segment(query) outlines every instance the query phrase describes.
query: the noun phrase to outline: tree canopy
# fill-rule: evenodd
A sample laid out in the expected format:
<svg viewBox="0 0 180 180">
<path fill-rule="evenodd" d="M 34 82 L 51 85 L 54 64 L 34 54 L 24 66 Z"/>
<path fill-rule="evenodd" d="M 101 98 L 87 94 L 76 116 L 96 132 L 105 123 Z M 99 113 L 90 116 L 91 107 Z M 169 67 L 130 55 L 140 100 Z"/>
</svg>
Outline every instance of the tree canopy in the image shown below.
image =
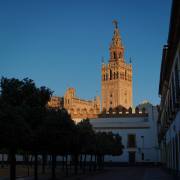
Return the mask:
<svg viewBox="0 0 180 180">
<path fill-rule="evenodd" d="M 37 165 L 38 165 L 37 158 L 38 154 L 43 154 L 52 155 L 52 179 L 55 179 L 56 156 L 65 156 L 67 161 L 67 156 L 72 156 L 72 160 L 75 168 L 75 173 L 77 173 L 77 167 L 79 163 L 80 157 L 84 156 L 84 168 L 86 164 L 86 156 L 90 154 L 92 162 L 92 156 L 95 157 L 94 163 L 102 167 L 103 160 L 105 155 L 121 155 L 123 147 L 121 142 L 121 138 L 119 135 L 115 135 L 111 133 L 99 132 L 94 131 L 94 130 L 88 119 L 84 120 L 77 124 L 72 120 L 66 109 L 48 109 L 47 104 L 53 92 L 48 88 L 43 86 L 39 87 L 36 86 L 33 80 L 26 78 L 22 80 L 12 78 L 10 79 L 2 77 L 0 84 L 1 91 L 0 96 L 0 149 L 6 149 L 9 155 L 10 165 L 10 179 L 13 180 L 16 178 L 16 160 L 15 156 L 18 150 L 34 154 L 35 160 L 34 176 L 36 180 L 38 172 Z"/>
</svg>

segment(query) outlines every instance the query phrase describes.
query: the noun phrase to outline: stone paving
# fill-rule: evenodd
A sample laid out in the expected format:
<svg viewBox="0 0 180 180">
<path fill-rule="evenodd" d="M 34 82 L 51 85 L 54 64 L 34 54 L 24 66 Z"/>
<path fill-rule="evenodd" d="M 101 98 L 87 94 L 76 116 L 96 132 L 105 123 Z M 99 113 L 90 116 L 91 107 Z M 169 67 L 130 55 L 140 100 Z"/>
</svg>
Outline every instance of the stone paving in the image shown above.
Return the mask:
<svg viewBox="0 0 180 180">
<path fill-rule="evenodd" d="M 180 180 L 180 178 L 175 178 L 169 174 L 165 172 L 162 168 L 158 167 L 116 167 L 112 168 L 107 168 L 105 171 L 87 175 L 80 175 L 78 176 L 65 178 L 65 177 L 60 178 L 58 179 L 69 180 Z M 33 180 L 33 177 L 23 177 L 21 178 L 17 178 L 17 180 Z M 39 177 L 39 180 L 47 180 L 50 178 L 44 177 Z M 8 178 L 6 178 L 0 177 L 0 180 L 8 180 Z"/>
<path fill-rule="evenodd" d="M 122 167 L 118 168 L 114 168 L 109 171 L 105 172 L 105 173 L 94 176 L 93 177 L 83 178 L 81 180 L 118 180 L 174 180 L 172 176 L 168 174 L 163 170 L 161 168 L 153 167 L 152 168 L 148 167 Z"/>
</svg>

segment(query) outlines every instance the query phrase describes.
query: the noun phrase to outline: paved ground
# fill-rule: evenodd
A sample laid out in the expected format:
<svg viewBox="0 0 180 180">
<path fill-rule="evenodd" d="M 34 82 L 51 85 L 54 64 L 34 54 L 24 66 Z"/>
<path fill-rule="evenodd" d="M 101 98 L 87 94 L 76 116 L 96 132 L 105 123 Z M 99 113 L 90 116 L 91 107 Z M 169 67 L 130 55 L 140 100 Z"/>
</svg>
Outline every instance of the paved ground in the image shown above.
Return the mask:
<svg viewBox="0 0 180 180">
<path fill-rule="evenodd" d="M 109 171 L 105 172 L 105 173 L 90 177 L 81 180 L 83 180 L 120 180 L 174 180 L 172 176 L 168 174 L 160 168 L 154 168 L 136 167 L 122 167 L 120 168 L 114 168 Z"/>
<path fill-rule="evenodd" d="M 121 167 L 117 168 L 108 168 L 103 172 L 98 172 L 94 174 L 83 175 L 74 177 L 65 178 L 61 178 L 59 179 L 68 180 L 178 180 L 176 177 L 176 179 L 171 176 L 171 175 L 167 173 L 159 167 Z M 27 178 L 18 178 L 18 180 L 33 180 L 33 177 L 29 177 Z M 42 177 L 38 179 L 41 180 L 48 180 L 48 178 L 44 177 Z M 7 178 L 0 177 L 0 180 L 7 180 Z"/>
</svg>

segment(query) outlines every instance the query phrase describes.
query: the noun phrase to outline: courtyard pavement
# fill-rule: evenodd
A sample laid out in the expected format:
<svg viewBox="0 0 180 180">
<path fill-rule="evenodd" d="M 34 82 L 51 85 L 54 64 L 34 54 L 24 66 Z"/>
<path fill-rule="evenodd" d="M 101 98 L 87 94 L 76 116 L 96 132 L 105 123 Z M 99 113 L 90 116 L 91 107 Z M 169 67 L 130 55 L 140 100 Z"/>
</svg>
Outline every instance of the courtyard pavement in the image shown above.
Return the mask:
<svg viewBox="0 0 180 180">
<path fill-rule="evenodd" d="M 81 175 L 67 178 L 63 177 L 62 177 L 58 179 L 69 180 L 180 180 L 180 178 L 175 178 L 166 172 L 160 167 L 114 167 L 112 168 L 106 168 L 106 170 L 102 172 L 99 172 L 92 174 Z M 17 180 L 33 180 L 33 177 L 23 177 L 21 178 L 17 178 Z M 51 178 L 41 177 L 43 176 L 39 177 L 39 180 L 47 180 Z M 6 178 L 0 177 L 0 180 L 8 180 L 8 178 Z"/>
<path fill-rule="evenodd" d="M 158 167 L 151 167 L 153 168 L 147 167 L 122 167 L 118 168 L 113 168 L 109 171 L 105 172 L 105 173 L 90 177 L 81 180 L 84 180 L 120 180 L 174 180 L 174 178 L 169 174 L 165 172 L 165 171 Z"/>
</svg>

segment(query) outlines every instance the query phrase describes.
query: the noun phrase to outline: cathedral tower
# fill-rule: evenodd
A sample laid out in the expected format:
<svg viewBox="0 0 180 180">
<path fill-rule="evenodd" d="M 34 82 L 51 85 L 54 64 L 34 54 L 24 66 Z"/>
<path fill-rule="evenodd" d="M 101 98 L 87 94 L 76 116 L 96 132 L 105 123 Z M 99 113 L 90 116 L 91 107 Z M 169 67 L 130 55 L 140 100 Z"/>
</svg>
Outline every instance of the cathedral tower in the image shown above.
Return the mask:
<svg viewBox="0 0 180 180">
<path fill-rule="evenodd" d="M 102 66 L 102 73 L 101 71 L 102 78 L 101 82 L 102 104 L 102 110 L 106 110 L 107 111 L 111 108 L 113 109 L 119 107 L 124 107 L 127 109 L 132 106 L 132 66 L 131 64 L 127 64 L 124 59 L 124 48 L 121 39 L 118 27 L 118 25 L 117 21 L 113 21 L 113 22 L 115 26 L 114 32 L 111 44 L 109 50 L 110 54 L 109 63 L 107 64 L 103 63 Z"/>
</svg>

